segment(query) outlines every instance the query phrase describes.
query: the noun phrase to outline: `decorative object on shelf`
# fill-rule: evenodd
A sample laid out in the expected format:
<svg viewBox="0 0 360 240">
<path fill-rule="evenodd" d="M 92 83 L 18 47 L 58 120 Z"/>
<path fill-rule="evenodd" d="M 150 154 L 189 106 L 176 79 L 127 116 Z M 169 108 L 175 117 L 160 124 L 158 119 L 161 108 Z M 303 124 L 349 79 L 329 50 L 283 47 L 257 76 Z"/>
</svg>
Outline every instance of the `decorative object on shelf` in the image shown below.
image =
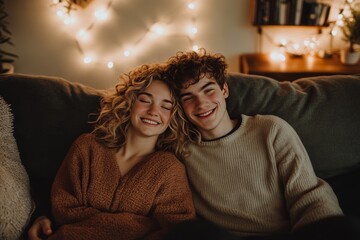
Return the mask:
<svg viewBox="0 0 360 240">
<path fill-rule="evenodd" d="M 76 6 L 77 7 L 85 8 L 92 0 L 55 0 L 53 1 L 55 5 L 58 4 L 62 4 L 66 10 L 66 14 L 67 13 L 69 14 L 72 10 L 76 10 Z"/>
<path fill-rule="evenodd" d="M 355 49 L 355 44 L 360 44 L 360 2 L 356 2 L 347 1 L 344 8 L 342 12 L 339 16 L 342 21 L 341 27 L 343 34 L 343 39 L 349 43 L 349 48 L 341 50 L 341 61 L 345 64 L 355 64 L 359 61 L 360 57 L 360 51 Z"/>
<path fill-rule="evenodd" d="M 8 23 L 7 19 L 8 15 L 6 11 L 5 10 L 5 4 L 4 0 L 0 0 L 0 45 L 1 45 L 5 44 L 14 45 L 12 41 L 11 40 L 12 33 L 11 32 L 8 28 Z M 15 61 L 13 60 L 18 57 L 17 55 L 3 50 L 1 47 L 0 52 L 0 74 L 7 73 L 13 73 L 15 67 L 11 64 Z"/>
</svg>

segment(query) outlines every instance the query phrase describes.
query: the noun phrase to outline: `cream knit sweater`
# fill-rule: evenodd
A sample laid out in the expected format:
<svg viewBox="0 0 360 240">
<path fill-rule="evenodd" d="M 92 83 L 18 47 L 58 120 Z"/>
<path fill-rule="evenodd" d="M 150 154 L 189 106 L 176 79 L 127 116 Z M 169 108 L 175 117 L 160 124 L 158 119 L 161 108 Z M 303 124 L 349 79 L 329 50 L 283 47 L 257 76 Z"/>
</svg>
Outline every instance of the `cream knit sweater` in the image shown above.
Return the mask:
<svg viewBox="0 0 360 240">
<path fill-rule="evenodd" d="M 337 198 L 329 185 L 324 181 L 316 177 L 304 146 L 296 133 L 290 125 L 278 117 L 269 115 L 257 115 L 253 117 L 242 115 L 242 122 L 239 128 L 233 133 L 218 140 L 202 142 L 199 146 L 194 144 L 190 146 L 191 155 L 186 159 L 185 163 L 193 192 L 193 200 L 198 214 L 202 217 L 241 235 L 262 235 L 288 232 L 313 221 L 329 216 L 342 215 L 342 211 L 339 206 Z"/>
</svg>

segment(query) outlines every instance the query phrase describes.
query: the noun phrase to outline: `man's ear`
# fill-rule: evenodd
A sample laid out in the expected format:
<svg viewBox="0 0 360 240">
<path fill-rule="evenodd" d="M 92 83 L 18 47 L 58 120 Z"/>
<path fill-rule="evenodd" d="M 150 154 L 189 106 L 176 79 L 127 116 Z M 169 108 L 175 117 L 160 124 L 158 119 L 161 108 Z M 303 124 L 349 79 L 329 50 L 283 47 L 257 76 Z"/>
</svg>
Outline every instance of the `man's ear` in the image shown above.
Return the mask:
<svg viewBox="0 0 360 240">
<path fill-rule="evenodd" d="M 223 94 L 225 98 L 226 99 L 229 95 L 229 90 L 227 82 L 225 82 L 222 90 Z"/>
</svg>

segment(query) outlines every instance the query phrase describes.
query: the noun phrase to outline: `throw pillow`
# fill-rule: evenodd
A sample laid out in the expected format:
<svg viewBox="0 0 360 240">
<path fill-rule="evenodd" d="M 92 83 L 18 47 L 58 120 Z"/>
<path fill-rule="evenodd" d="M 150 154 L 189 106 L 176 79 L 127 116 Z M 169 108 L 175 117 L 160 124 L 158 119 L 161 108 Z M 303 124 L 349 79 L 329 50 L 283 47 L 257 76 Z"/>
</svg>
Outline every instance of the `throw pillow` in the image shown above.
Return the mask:
<svg viewBox="0 0 360 240">
<path fill-rule="evenodd" d="M 32 203 L 30 193 L 29 179 L 26 171 L 21 162 L 16 141 L 13 135 L 13 117 L 10 110 L 10 107 L 0 95 L 0 239 L 6 240 L 9 239 L 19 239 L 22 237 L 22 233 L 30 218 L 32 210 Z"/>
</svg>

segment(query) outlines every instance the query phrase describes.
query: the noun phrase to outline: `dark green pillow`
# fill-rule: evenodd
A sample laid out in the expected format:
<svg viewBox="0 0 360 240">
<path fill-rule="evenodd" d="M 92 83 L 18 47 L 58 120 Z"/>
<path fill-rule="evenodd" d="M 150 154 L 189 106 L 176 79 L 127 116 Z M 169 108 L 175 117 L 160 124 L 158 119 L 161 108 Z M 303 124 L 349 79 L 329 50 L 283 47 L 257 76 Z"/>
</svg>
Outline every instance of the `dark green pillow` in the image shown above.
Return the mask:
<svg viewBox="0 0 360 240">
<path fill-rule="evenodd" d="M 291 82 L 281 82 L 265 77 L 259 76 L 230 73 L 228 79 L 230 94 L 227 102 L 229 111 L 232 118 L 238 117 L 241 113 L 249 115 L 262 114 L 269 114 L 276 115 L 286 120 L 298 133 L 307 150 L 316 173 L 319 177 L 326 178 L 349 172 L 360 167 L 360 75 L 341 75 L 304 78 Z"/>
</svg>

